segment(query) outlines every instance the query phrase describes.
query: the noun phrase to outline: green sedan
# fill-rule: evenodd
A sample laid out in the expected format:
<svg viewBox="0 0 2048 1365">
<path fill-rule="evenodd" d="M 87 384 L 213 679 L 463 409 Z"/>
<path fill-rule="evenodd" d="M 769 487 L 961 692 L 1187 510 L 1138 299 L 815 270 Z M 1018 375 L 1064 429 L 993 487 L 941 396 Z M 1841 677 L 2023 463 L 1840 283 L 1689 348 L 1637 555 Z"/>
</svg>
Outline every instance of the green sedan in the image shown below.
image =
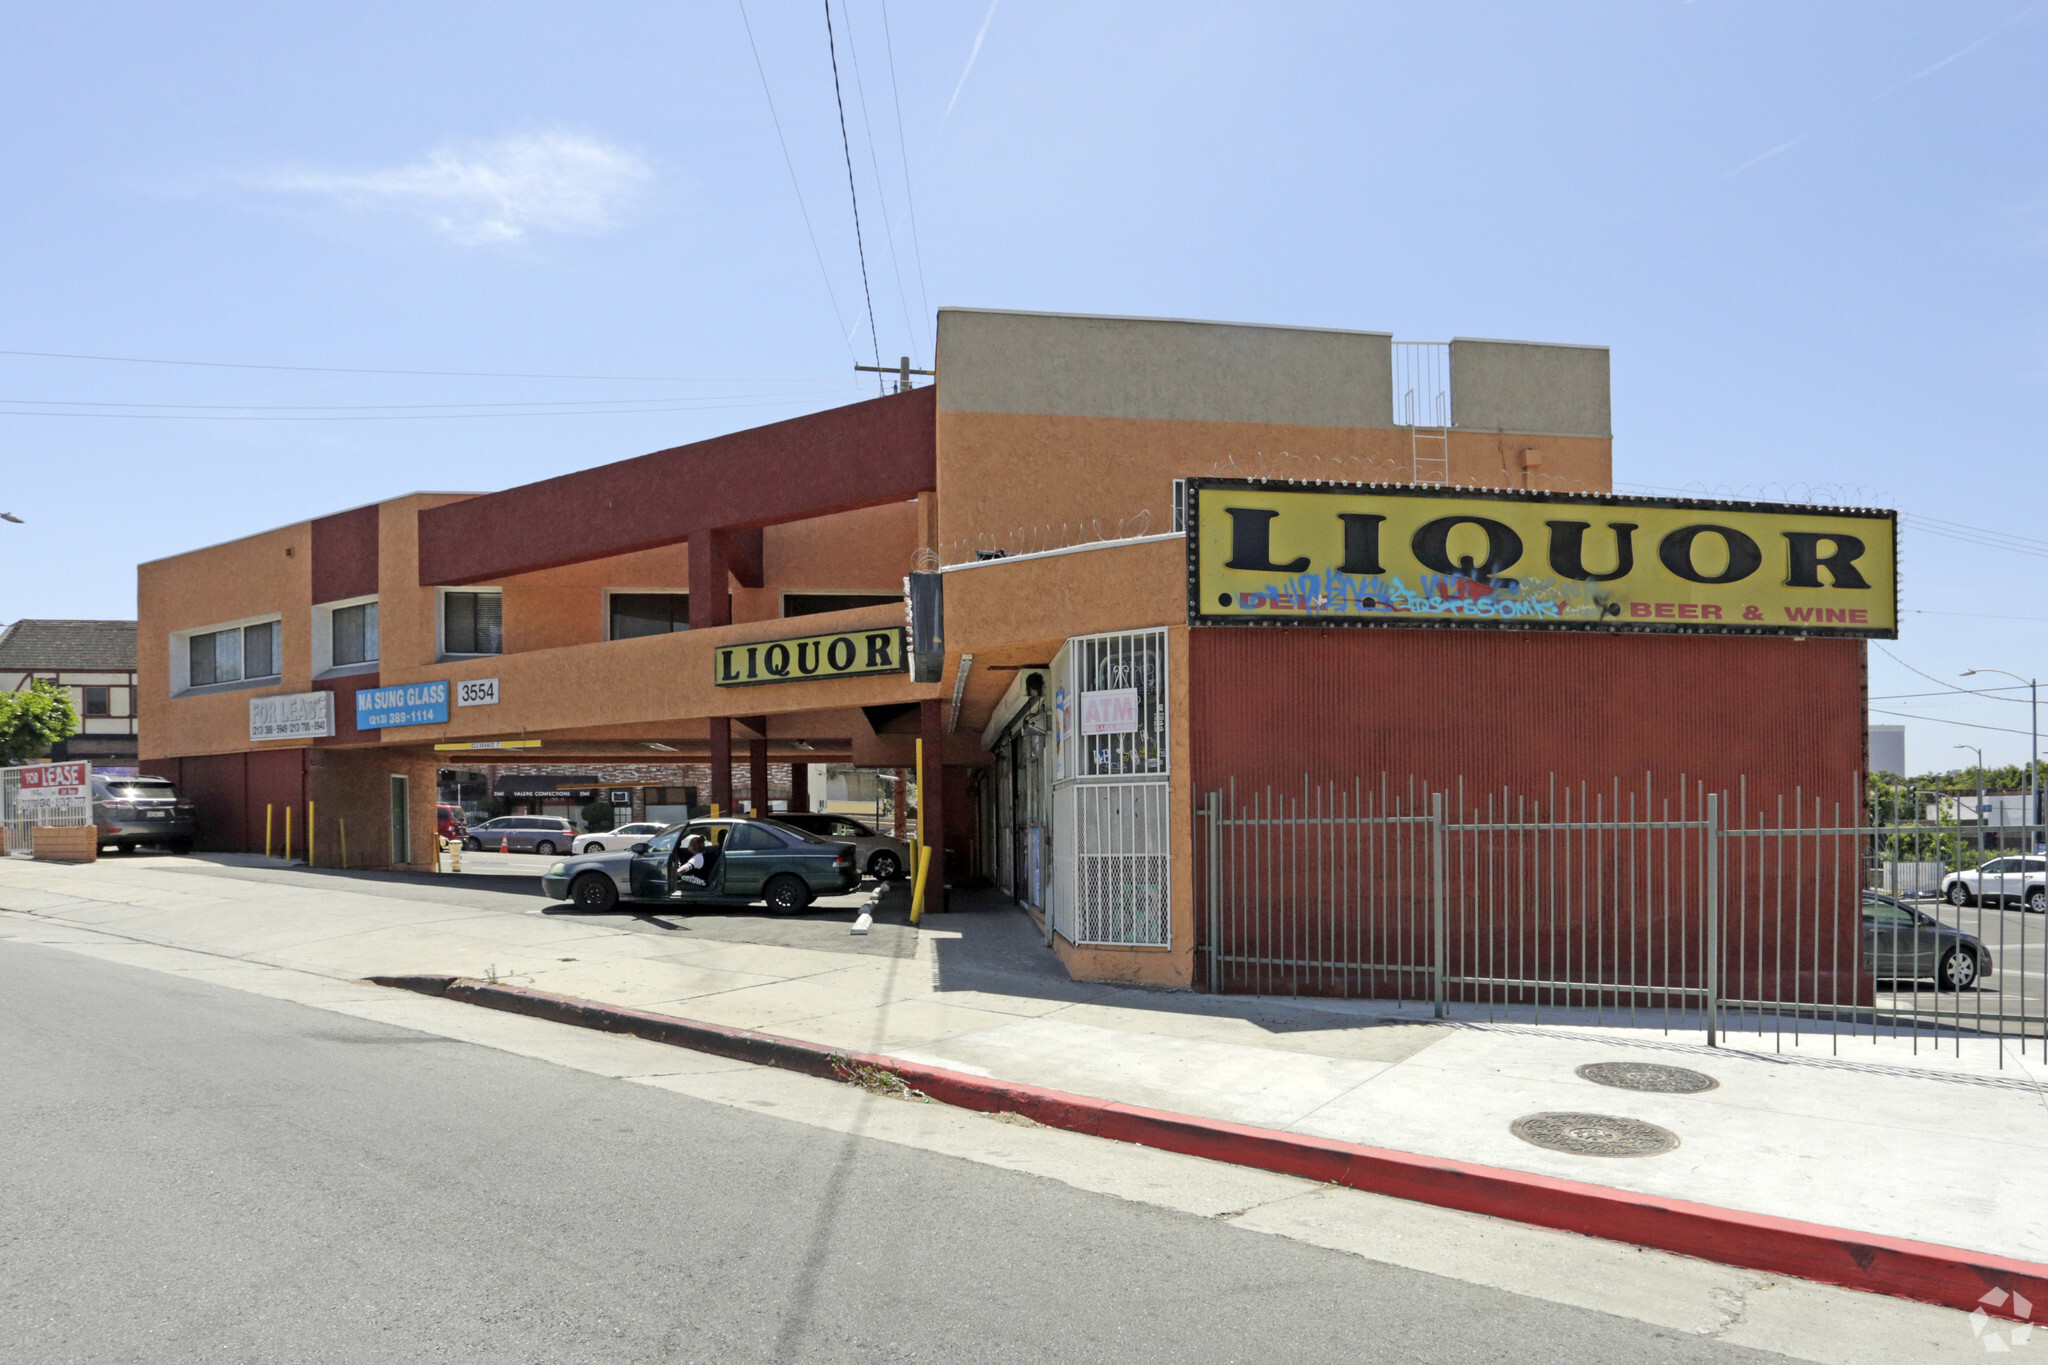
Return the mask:
<svg viewBox="0 0 2048 1365">
<path fill-rule="evenodd" d="M 721 817 L 668 826 L 652 838 L 627 850 L 592 853 L 555 862 L 542 877 L 543 891 L 553 899 L 571 901 L 578 910 L 596 913 L 612 910 L 620 901 L 671 905 L 740 906 L 763 902 L 778 915 L 802 912 L 817 895 L 846 894 L 861 882 L 853 847 L 768 821 Z M 689 856 L 685 846 L 689 835 L 703 835 L 710 864 L 700 884 L 681 876 L 680 866 Z"/>
</svg>

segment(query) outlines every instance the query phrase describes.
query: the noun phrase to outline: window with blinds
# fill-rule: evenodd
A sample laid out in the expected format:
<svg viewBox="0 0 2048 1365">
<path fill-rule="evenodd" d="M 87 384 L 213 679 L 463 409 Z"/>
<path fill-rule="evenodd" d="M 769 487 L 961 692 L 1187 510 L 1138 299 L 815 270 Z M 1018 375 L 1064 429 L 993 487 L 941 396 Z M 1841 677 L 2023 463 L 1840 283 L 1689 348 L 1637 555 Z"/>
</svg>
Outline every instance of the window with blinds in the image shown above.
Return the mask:
<svg viewBox="0 0 2048 1365">
<path fill-rule="evenodd" d="M 443 594 L 443 653 L 450 655 L 493 655 L 502 653 L 502 596 L 497 591 L 450 591 Z"/>
</svg>

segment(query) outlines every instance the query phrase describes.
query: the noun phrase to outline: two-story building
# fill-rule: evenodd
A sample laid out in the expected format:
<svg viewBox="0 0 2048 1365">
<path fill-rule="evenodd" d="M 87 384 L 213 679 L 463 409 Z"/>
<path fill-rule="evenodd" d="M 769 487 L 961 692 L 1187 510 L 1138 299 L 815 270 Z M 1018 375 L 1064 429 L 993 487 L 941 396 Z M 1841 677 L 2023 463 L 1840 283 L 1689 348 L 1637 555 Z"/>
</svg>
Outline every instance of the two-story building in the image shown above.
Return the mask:
<svg viewBox="0 0 2048 1365">
<path fill-rule="evenodd" d="M 1547 785 L 1742 784 L 1756 797 L 1836 786 L 1863 770 L 1862 640 L 1892 620 L 1888 559 L 1865 594 L 1838 591 L 1858 578 L 1841 526 L 1777 534 L 1730 505 L 1610 498 L 1613 452 L 1605 349 L 1517 342 L 1396 343 L 1387 333 L 954 309 L 939 313 L 936 384 L 493 492 L 415 492 L 140 566 L 141 685 L 145 766 L 177 779 L 203 810 L 202 847 L 260 848 L 266 806 L 315 807 L 320 857 L 364 866 L 428 867 L 438 766 L 704 763 L 710 801 L 731 810 L 738 764 L 765 793 L 769 765 L 853 764 L 889 773 L 925 765 L 921 821 L 952 883 L 985 876 L 1029 906 L 1075 976 L 1185 985 L 1205 980 L 1197 812 L 1213 793 L 1331 782 L 1540 791 Z M 1824 605 L 1761 605 L 1735 594 L 1765 582 Z M 912 582 L 930 617 L 910 639 L 903 596 Z"/>
<path fill-rule="evenodd" d="M 87 759 L 100 766 L 133 766 L 138 758 L 136 687 L 136 625 L 135 621 L 23 619 L 0 630 L 0 691 L 24 690 L 34 678 L 54 682 L 67 690 L 80 719 L 80 731 L 51 748 L 52 760 Z"/>
</svg>

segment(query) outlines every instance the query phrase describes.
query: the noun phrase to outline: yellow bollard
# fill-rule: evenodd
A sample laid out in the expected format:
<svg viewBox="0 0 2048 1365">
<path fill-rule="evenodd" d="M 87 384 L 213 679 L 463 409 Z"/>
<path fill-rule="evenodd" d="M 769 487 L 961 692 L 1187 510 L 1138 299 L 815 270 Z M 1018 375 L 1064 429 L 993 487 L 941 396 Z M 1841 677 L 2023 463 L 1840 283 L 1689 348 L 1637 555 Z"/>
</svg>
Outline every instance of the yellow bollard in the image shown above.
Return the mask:
<svg viewBox="0 0 2048 1365">
<path fill-rule="evenodd" d="M 274 804 L 266 803 L 265 842 L 264 855 L 268 860 L 272 852 L 272 826 L 274 810 Z"/>
<path fill-rule="evenodd" d="M 345 870 L 348 866 L 348 856 L 346 838 L 346 827 L 345 818 L 341 818 L 338 822 L 340 839 L 341 867 Z"/>
<path fill-rule="evenodd" d="M 913 903 L 910 916 L 910 921 L 914 926 L 920 922 L 923 911 L 927 877 L 932 849 L 928 846 L 921 846 L 918 851 L 918 863 L 913 892 Z"/>
<path fill-rule="evenodd" d="M 284 810 L 283 861 L 289 864 L 292 859 L 291 851 L 292 847 L 293 808 L 287 804 Z"/>
<path fill-rule="evenodd" d="M 307 838 L 308 867 L 317 865 L 316 848 L 316 805 L 310 798 L 308 803 Z"/>
<path fill-rule="evenodd" d="M 721 808 L 719 804 L 714 802 L 709 804 L 709 814 L 710 818 L 718 818 L 721 814 Z"/>
</svg>

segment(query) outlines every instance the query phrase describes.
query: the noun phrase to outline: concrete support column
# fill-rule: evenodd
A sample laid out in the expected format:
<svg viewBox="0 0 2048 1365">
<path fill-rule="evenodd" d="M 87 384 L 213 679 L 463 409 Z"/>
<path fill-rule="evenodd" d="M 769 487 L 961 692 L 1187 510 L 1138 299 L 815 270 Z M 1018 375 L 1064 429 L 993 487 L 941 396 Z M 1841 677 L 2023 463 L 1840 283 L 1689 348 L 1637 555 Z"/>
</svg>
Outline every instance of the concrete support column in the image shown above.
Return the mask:
<svg viewBox="0 0 2048 1365">
<path fill-rule="evenodd" d="M 809 765 L 801 762 L 793 762 L 790 766 L 790 790 L 789 809 L 794 812 L 807 812 L 811 810 L 809 787 Z"/>
<path fill-rule="evenodd" d="M 768 744 L 764 736 L 749 739 L 750 787 L 749 801 L 750 813 L 758 817 L 766 816 L 770 811 L 769 782 Z"/>
<path fill-rule="evenodd" d="M 708 720 L 709 739 L 710 792 L 708 799 L 721 815 L 730 815 L 733 811 L 732 752 L 731 719 L 724 717 L 713 717 Z"/>
<path fill-rule="evenodd" d="M 919 825 L 923 841 L 931 850 L 931 860 L 926 889 L 926 908 L 935 911 L 946 910 L 945 881 L 945 818 L 947 797 L 944 765 L 945 735 L 944 717 L 945 703 L 938 698 L 920 701 L 920 732 L 923 744 L 923 790 L 920 794 Z"/>
</svg>

